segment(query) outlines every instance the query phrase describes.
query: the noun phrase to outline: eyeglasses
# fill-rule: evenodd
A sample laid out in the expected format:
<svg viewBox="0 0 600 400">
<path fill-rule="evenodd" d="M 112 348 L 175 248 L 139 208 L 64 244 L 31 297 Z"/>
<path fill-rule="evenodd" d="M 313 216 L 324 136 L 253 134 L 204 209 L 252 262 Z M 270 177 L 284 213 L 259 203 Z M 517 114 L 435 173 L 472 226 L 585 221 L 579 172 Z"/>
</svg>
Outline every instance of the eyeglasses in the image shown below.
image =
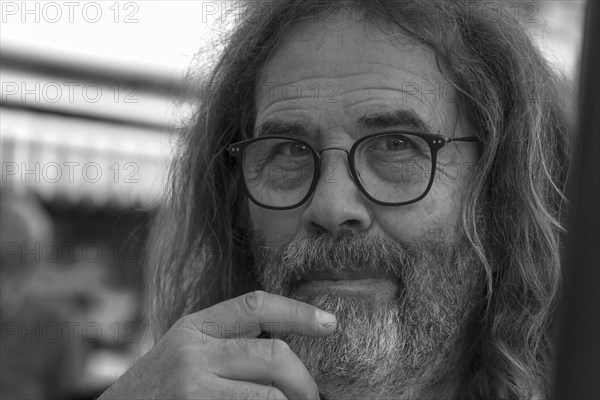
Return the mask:
<svg viewBox="0 0 600 400">
<path fill-rule="evenodd" d="M 311 197 L 317 185 L 321 172 L 321 154 L 328 150 L 340 150 L 346 153 L 350 173 L 356 185 L 369 200 L 379 205 L 398 206 L 414 203 L 424 198 L 433 184 L 438 151 L 449 142 L 478 142 L 475 136 L 452 138 L 434 134 L 403 131 L 388 131 L 367 135 L 356 141 L 349 151 L 343 148 L 333 147 L 317 150 L 306 141 L 288 136 L 267 136 L 254 138 L 231 144 L 228 149 L 229 154 L 237 159 L 245 189 L 251 201 L 259 206 L 269 209 L 283 210 L 295 208 L 301 205 Z"/>
</svg>

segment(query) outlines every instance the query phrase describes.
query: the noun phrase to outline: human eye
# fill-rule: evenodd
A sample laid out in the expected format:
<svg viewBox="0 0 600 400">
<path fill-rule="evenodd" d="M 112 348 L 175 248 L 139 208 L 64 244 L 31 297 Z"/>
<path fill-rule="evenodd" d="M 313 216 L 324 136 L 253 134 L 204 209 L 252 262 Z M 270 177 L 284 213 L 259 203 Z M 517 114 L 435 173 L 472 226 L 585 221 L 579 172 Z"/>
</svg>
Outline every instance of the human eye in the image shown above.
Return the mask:
<svg viewBox="0 0 600 400">
<path fill-rule="evenodd" d="M 247 159 L 251 160 L 261 167 L 265 167 L 271 165 L 275 165 L 288 166 L 292 164 L 297 165 L 305 165 L 313 163 L 313 157 L 311 147 L 299 141 L 271 138 L 255 142 L 251 148 L 246 150 Z"/>
<path fill-rule="evenodd" d="M 373 139 L 369 140 L 369 145 L 368 147 L 369 151 L 373 151 L 379 153 L 383 153 L 391 155 L 396 154 L 421 154 L 426 151 L 425 143 L 420 137 L 409 135 L 396 134 L 392 135 L 387 135 L 374 137 Z"/>
<path fill-rule="evenodd" d="M 294 142 L 291 141 L 287 142 L 279 143 L 274 146 L 271 151 L 271 156 L 275 157 L 279 156 L 288 157 L 305 157 L 311 154 L 310 148 L 305 144 L 298 142 Z"/>
</svg>

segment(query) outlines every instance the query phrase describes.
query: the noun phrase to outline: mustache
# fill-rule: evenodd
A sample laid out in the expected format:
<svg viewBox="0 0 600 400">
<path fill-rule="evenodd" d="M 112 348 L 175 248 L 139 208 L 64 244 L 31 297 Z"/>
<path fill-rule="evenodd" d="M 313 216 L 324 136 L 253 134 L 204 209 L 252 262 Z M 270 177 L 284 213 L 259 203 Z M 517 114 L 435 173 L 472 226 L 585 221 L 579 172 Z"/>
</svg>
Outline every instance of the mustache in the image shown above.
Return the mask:
<svg viewBox="0 0 600 400">
<path fill-rule="evenodd" d="M 255 238 L 253 247 L 260 281 L 265 283 L 266 289 L 274 290 L 284 295 L 290 295 L 297 285 L 315 275 L 346 275 L 361 274 L 392 275 L 402 281 L 402 276 L 412 269 L 420 260 L 422 252 L 415 244 L 397 242 L 388 237 L 357 234 L 347 230 L 340 232 L 336 240 L 332 240 L 330 235 L 321 233 L 313 233 L 299 239 L 292 241 L 278 249 L 276 245 L 270 245 L 260 238 Z"/>
</svg>

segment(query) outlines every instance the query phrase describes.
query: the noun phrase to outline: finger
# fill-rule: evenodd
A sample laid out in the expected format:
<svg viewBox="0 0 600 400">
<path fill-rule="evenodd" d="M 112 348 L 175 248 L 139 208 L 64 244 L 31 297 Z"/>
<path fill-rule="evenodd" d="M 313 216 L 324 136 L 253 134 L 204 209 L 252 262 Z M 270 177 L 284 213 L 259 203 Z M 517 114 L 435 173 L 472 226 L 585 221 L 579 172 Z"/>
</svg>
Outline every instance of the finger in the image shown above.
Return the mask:
<svg viewBox="0 0 600 400">
<path fill-rule="evenodd" d="M 303 363 L 284 341 L 277 339 L 246 339 L 238 340 L 230 339 L 222 341 L 219 346 L 222 356 L 219 362 L 212 371 L 222 378 L 249 381 L 265 385 L 271 385 L 281 390 L 285 396 L 291 399 L 319 399 L 318 389 L 315 381 Z"/>
<path fill-rule="evenodd" d="M 210 398 L 237 399 L 252 399 L 285 400 L 289 399 L 277 388 L 272 386 L 259 384 L 251 382 L 246 382 L 217 378 L 212 382 L 210 383 L 211 389 L 211 393 L 215 393 L 215 395 L 210 394 Z M 198 398 L 202 398 L 206 397 L 207 393 L 197 393 Z"/>
<path fill-rule="evenodd" d="M 212 337 L 231 338 L 255 338 L 263 331 L 279 334 L 294 334 L 303 336 L 318 337 L 330 335 L 334 331 L 336 322 L 335 316 L 306 303 L 262 291 L 254 291 L 184 317 L 186 323 L 190 324 L 201 332 Z"/>
</svg>

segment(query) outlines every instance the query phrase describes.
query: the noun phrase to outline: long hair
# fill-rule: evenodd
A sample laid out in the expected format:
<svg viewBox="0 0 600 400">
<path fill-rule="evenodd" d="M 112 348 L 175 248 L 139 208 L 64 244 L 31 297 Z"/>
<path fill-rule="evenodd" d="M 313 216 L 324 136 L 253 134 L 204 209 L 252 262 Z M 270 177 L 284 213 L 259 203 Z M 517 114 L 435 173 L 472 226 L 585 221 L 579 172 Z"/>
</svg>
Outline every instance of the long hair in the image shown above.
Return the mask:
<svg viewBox="0 0 600 400">
<path fill-rule="evenodd" d="M 277 2 L 251 3 L 241 12 L 244 17 L 234 29 L 209 77 L 211 93 L 199 102 L 193 121 L 181 136 L 179 150 L 173 163 L 167 204 L 156 222 L 149 247 L 148 278 L 148 310 L 155 339 L 159 339 L 178 318 L 259 287 L 254 274 L 248 232 L 250 226 L 247 201 L 237 169 L 225 150 L 229 144 L 250 137 L 255 117 L 255 94 L 259 71 L 277 50 L 281 39 L 291 24 L 324 19 L 343 8 L 357 11 L 379 28 L 406 35 L 434 52 L 439 67 L 457 89 L 459 110 L 464 114 L 482 143 L 481 155 L 470 176 L 469 189 L 462 206 L 462 225 L 485 270 L 481 315 L 472 330 L 469 373 L 461 387 L 460 398 L 520 398 L 546 392 L 552 352 L 550 341 L 554 309 L 560 281 L 559 257 L 565 204 L 564 191 L 569 159 L 569 127 L 565 98 L 569 98 L 561 79 L 554 74 L 523 26 L 528 22 L 507 4 L 465 1 L 323 0 L 283 0 Z"/>
</svg>

